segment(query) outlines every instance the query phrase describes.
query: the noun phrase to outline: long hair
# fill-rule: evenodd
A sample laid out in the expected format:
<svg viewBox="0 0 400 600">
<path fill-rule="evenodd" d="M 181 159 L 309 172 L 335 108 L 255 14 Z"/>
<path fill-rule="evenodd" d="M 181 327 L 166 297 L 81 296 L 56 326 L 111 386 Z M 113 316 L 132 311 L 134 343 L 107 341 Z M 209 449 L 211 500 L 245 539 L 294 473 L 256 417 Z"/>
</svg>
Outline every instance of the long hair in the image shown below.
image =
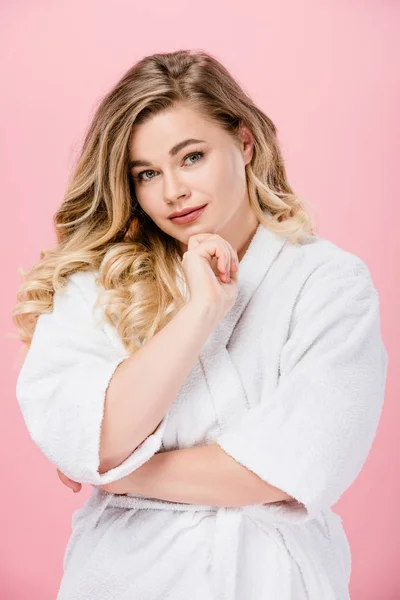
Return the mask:
<svg viewBox="0 0 400 600">
<path fill-rule="evenodd" d="M 245 166 L 250 205 L 261 224 L 294 243 L 301 241 L 304 236 L 316 235 L 309 213 L 289 185 L 274 123 L 255 104 L 227 70 L 215 57 L 203 51 L 181 50 L 170 53 L 159 53 L 144 57 L 126 72 L 115 86 L 100 102 L 86 134 L 80 154 L 70 177 L 63 202 L 54 215 L 54 224 L 58 243 L 56 249 L 45 249 L 28 273 L 18 270 L 24 279 L 17 293 L 17 301 L 12 317 L 25 348 L 29 348 L 39 314 L 52 312 L 54 293 L 65 285 L 67 277 L 77 271 L 94 270 L 102 290 L 97 301 L 104 308 L 104 318 L 115 327 L 127 351 L 132 354 L 138 347 L 166 325 L 185 302 L 177 282 L 177 276 L 184 278 L 178 242 L 159 228 L 141 209 L 136 199 L 129 167 L 129 143 L 134 125 L 143 123 L 154 115 L 182 101 L 207 115 L 237 139 L 240 124 L 244 123 L 250 130 L 255 141 L 251 162 Z"/>
</svg>

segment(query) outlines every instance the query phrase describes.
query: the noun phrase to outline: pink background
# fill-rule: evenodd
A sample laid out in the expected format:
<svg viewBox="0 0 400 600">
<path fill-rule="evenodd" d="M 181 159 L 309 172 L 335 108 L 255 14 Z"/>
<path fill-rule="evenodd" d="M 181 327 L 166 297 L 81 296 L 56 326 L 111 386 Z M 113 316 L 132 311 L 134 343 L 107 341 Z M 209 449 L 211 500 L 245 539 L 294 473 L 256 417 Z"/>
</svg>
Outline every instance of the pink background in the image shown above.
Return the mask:
<svg viewBox="0 0 400 600">
<path fill-rule="evenodd" d="M 63 554 L 70 532 L 72 510 L 83 504 L 91 490 L 88 485 L 76 496 L 58 480 L 55 467 L 39 452 L 27 433 L 15 398 L 17 343 L 10 316 L 19 282 L 18 267 L 29 268 L 39 257 L 40 250 L 53 245 L 52 217 L 63 196 L 67 177 L 97 101 L 131 65 L 144 55 L 186 48 L 202 48 L 218 56 L 277 125 L 291 185 L 307 201 L 317 219 L 320 235 L 361 256 L 370 268 L 381 299 L 382 333 L 389 355 L 387 393 L 383 415 L 373 448 L 361 475 L 333 509 L 341 514 L 352 549 L 353 565 L 351 584 L 352 600 L 394 600 L 400 598 L 400 574 L 398 552 L 399 449 L 395 441 L 399 419 L 398 399 L 400 362 L 394 332 L 400 333 L 399 314 L 400 199 L 398 194 L 399 120 L 399 45 L 400 5 L 394 1 L 295 0 L 234 2 L 132 1 L 3 2 L 0 7 L 2 218 L 1 244 L 3 281 L 1 324 L 3 376 L 0 428 L 2 507 L 0 515 L 0 598 L 6 600 L 54 600 L 61 579 Z"/>
</svg>

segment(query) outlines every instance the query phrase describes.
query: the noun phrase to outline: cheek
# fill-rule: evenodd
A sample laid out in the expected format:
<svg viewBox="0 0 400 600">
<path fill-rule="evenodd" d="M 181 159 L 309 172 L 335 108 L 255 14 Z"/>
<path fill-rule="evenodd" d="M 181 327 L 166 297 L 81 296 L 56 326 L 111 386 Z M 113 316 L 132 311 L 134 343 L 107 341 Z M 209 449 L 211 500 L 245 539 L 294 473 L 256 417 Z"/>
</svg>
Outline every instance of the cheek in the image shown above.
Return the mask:
<svg viewBox="0 0 400 600">
<path fill-rule="evenodd" d="M 213 191 L 223 201 L 225 198 L 231 202 L 236 198 L 242 198 L 245 187 L 245 179 L 244 174 L 242 174 L 235 158 L 236 157 L 228 156 L 214 164 L 209 174 L 209 183 Z"/>
<path fill-rule="evenodd" d="M 157 203 L 157 199 L 159 194 L 156 191 L 156 186 L 152 185 L 148 186 L 144 185 L 142 186 L 137 186 L 135 190 L 136 198 L 141 208 L 147 213 L 151 215 L 155 210 Z"/>
</svg>

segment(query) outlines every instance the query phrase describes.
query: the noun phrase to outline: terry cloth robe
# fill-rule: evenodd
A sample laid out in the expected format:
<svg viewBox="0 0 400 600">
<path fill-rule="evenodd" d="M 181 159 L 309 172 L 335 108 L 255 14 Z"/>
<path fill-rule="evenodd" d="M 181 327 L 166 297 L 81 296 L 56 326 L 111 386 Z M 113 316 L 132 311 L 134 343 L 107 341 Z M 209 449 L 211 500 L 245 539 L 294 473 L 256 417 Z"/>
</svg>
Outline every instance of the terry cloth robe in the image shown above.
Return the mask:
<svg viewBox="0 0 400 600">
<path fill-rule="evenodd" d="M 17 379 L 16 396 L 31 438 L 53 464 L 71 479 L 94 486 L 89 500 L 72 515 L 72 532 L 64 555 L 64 573 L 56 600 L 189 600 L 349 600 L 351 552 L 341 518 L 331 508 L 359 475 L 368 455 L 377 430 L 383 404 L 388 356 L 381 338 L 379 300 L 368 268 L 361 258 L 322 238 L 308 237 L 304 243 L 290 244 L 260 224 L 240 264 L 238 297 L 234 305 L 209 336 L 180 391 L 157 428 L 121 464 L 99 475 L 100 430 L 107 386 L 118 364 L 129 356 L 112 326 L 101 322 L 101 311 L 93 306 L 99 290 L 95 271 L 73 273 L 62 290 L 55 294 L 53 312 L 39 316 L 32 342 Z M 235 508 L 177 503 L 133 494 L 110 494 L 98 486 L 120 479 L 141 466 L 157 452 L 217 443 L 224 451 L 268 483 L 287 492 L 294 500 Z"/>
</svg>

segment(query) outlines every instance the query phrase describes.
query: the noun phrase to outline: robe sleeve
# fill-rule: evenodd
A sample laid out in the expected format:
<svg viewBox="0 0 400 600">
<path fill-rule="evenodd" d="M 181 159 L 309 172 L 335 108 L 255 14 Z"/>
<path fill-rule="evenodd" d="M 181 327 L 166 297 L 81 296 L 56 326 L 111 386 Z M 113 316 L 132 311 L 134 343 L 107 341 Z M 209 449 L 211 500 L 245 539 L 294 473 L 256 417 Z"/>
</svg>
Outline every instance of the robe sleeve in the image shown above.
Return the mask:
<svg viewBox="0 0 400 600">
<path fill-rule="evenodd" d="M 65 287 L 54 294 L 53 312 L 41 314 L 37 321 L 31 344 L 17 378 L 16 393 L 18 403 L 31 438 L 49 460 L 62 472 L 74 481 L 96 485 L 101 485 L 115 481 L 136 470 L 160 449 L 168 413 L 155 430 L 119 465 L 99 475 L 99 461 L 100 437 L 106 391 L 117 366 L 129 356 L 124 347 L 116 344 L 102 326 L 95 321 L 87 297 L 75 280 L 73 274 L 69 278 Z"/>
<path fill-rule="evenodd" d="M 216 441 L 225 452 L 270 484 L 284 491 L 294 498 L 286 510 L 303 510 L 301 518 L 312 519 L 322 510 L 334 504 L 358 476 L 366 460 L 376 433 L 383 405 L 388 357 L 380 332 L 379 298 L 367 266 L 357 255 L 346 253 L 315 268 L 304 283 L 294 304 L 288 336 L 281 352 L 278 385 L 274 391 L 267 393 L 264 385 L 260 403 L 230 421 Z M 263 344 L 268 344 L 268 332 L 265 332 Z"/>
</svg>

